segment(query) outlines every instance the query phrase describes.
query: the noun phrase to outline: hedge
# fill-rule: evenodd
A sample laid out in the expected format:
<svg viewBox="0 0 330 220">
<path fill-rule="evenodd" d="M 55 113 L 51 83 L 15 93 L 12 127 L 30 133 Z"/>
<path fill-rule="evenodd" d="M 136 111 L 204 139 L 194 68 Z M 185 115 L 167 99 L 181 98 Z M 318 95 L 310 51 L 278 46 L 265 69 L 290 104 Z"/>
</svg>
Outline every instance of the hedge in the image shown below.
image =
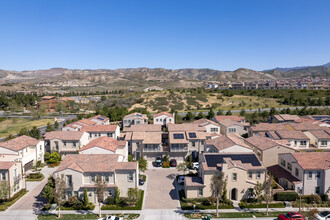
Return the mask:
<svg viewBox="0 0 330 220">
<path fill-rule="evenodd" d="M 23 196 L 28 192 L 26 189 L 21 189 L 20 191 L 15 194 L 15 195 L 8 199 L 4 201 L 1 201 L 0 204 L 0 211 L 4 211 L 9 207 L 12 205 Z"/>
<path fill-rule="evenodd" d="M 251 204 L 243 202 L 239 203 L 239 205 L 240 209 L 250 208 L 267 208 L 267 204 L 263 203 Z M 269 203 L 269 208 L 285 208 L 285 206 L 283 202 L 278 202 L 280 203 Z"/>
<path fill-rule="evenodd" d="M 101 209 L 102 210 L 141 210 L 142 208 L 143 201 L 144 197 L 144 192 L 145 191 L 141 190 L 140 199 L 136 202 L 135 206 L 124 206 L 108 205 L 103 205 Z"/>
<path fill-rule="evenodd" d="M 295 192 L 277 192 L 274 196 L 274 200 L 279 201 L 294 201 L 298 198 L 298 194 Z"/>
</svg>

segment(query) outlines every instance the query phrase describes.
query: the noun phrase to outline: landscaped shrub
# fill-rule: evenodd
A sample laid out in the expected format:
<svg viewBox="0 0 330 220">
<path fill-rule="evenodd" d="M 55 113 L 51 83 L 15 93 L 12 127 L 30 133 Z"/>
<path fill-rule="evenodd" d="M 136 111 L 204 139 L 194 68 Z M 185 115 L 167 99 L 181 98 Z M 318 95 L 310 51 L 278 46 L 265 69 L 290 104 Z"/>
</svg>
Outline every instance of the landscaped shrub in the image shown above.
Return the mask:
<svg viewBox="0 0 330 220">
<path fill-rule="evenodd" d="M 306 202 L 308 204 L 321 204 L 322 202 L 322 200 L 320 196 L 318 195 L 304 195 L 303 197 L 302 195 L 302 200 Z"/>
<path fill-rule="evenodd" d="M 267 204 L 265 203 L 260 203 L 250 204 L 246 202 L 240 202 L 239 205 L 239 207 L 243 209 L 246 208 L 266 208 L 267 206 Z M 285 208 L 285 206 L 283 202 L 280 202 L 276 203 L 269 203 L 269 208 Z"/>
<path fill-rule="evenodd" d="M 170 162 L 168 161 L 164 161 L 162 162 L 163 168 L 170 168 Z"/>
<path fill-rule="evenodd" d="M 274 200 L 279 201 L 294 201 L 298 198 L 298 194 L 295 192 L 277 192 L 274 196 Z"/>
<path fill-rule="evenodd" d="M 329 194 L 323 194 L 321 197 L 321 198 L 323 202 L 327 202 L 329 200 L 328 195 Z"/>
<path fill-rule="evenodd" d="M 134 206 L 129 206 L 130 204 L 134 204 L 133 201 L 125 197 L 121 197 L 119 203 L 118 201 L 118 205 L 103 205 L 101 209 L 104 210 L 140 210 L 142 209 L 142 205 L 144 196 L 144 191 L 142 190 L 140 190 L 140 196 L 138 201 L 136 201 Z"/>
<path fill-rule="evenodd" d="M 28 175 L 26 180 L 29 181 L 40 181 L 44 179 L 44 175 L 42 173 L 38 172 L 36 173 L 31 173 Z"/>
<path fill-rule="evenodd" d="M 115 200 L 113 196 L 109 196 L 107 200 L 108 205 L 113 205 L 115 202 Z"/>
</svg>

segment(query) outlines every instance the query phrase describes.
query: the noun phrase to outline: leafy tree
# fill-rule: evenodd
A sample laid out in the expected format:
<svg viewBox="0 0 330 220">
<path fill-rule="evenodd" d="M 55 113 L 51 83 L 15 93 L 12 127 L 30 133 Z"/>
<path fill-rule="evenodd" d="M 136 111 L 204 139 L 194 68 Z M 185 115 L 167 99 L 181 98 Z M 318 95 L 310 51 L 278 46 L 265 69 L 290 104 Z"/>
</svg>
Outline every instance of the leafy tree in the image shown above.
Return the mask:
<svg viewBox="0 0 330 220">
<path fill-rule="evenodd" d="M 188 112 L 186 115 L 185 119 L 189 121 L 191 121 L 194 117 L 192 113 L 193 112 Z"/>
<path fill-rule="evenodd" d="M 184 172 L 184 175 L 187 169 L 188 169 L 187 164 L 186 162 L 182 162 L 178 164 L 176 168 L 179 172 Z"/>
<path fill-rule="evenodd" d="M 84 191 L 84 197 L 83 202 L 84 206 L 87 206 L 89 203 L 88 195 L 87 188 L 85 188 Z"/>
<path fill-rule="evenodd" d="M 139 199 L 140 193 L 139 189 L 136 187 L 134 188 L 129 188 L 128 193 L 127 191 L 127 195 L 130 200 L 137 201 Z"/>
<path fill-rule="evenodd" d="M 141 157 L 138 159 L 139 169 L 141 172 L 145 172 L 147 170 L 148 164 L 147 160 L 142 157 Z"/>
<path fill-rule="evenodd" d="M 16 137 L 11 134 L 9 134 L 5 139 L 4 141 L 7 141 L 15 138 Z"/>
<path fill-rule="evenodd" d="M 23 136 L 24 135 L 29 136 L 29 130 L 27 128 L 23 128 L 19 131 L 18 136 Z"/>
<path fill-rule="evenodd" d="M 208 119 L 212 119 L 215 115 L 215 114 L 212 108 L 211 107 L 208 113 Z"/>
<path fill-rule="evenodd" d="M 10 195 L 10 187 L 9 182 L 4 180 L 5 181 L 0 181 L 0 199 L 3 200 L 7 199 Z"/>
<path fill-rule="evenodd" d="M 226 115 L 232 115 L 231 109 L 230 111 L 229 109 L 226 113 Z"/>
<path fill-rule="evenodd" d="M 223 115 L 223 112 L 220 108 L 217 112 L 217 115 Z"/>
<path fill-rule="evenodd" d="M 41 139 L 41 136 L 40 131 L 36 126 L 32 126 L 34 127 L 29 131 L 29 136 L 34 138 L 37 139 Z"/>
<path fill-rule="evenodd" d="M 116 205 L 119 204 L 120 200 L 120 191 L 118 187 L 116 185 L 115 190 L 115 203 Z"/>
<path fill-rule="evenodd" d="M 276 110 L 273 106 L 270 111 L 269 115 L 272 116 L 276 114 Z"/>
<path fill-rule="evenodd" d="M 56 120 L 54 124 L 54 128 L 55 130 L 59 129 L 59 124 Z"/>
<path fill-rule="evenodd" d="M 240 112 L 240 116 L 245 116 L 246 114 L 246 112 L 243 108 Z"/>
<path fill-rule="evenodd" d="M 169 162 L 169 157 L 167 153 L 165 156 L 164 154 L 163 161 L 165 162 Z"/>
<path fill-rule="evenodd" d="M 101 214 L 101 204 L 104 200 L 104 195 L 106 188 L 106 184 L 104 180 L 101 179 L 103 178 L 99 175 L 97 175 L 96 178 L 95 187 L 95 191 L 99 205 L 99 217 L 103 216 Z"/>
<path fill-rule="evenodd" d="M 256 182 L 258 183 L 254 186 L 254 192 L 253 190 L 254 196 L 254 197 L 258 202 L 262 201 L 263 187 L 263 186 L 260 182 Z"/>
<path fill-rule="evenodd" d="M 58 218 L 62 218 L 61 217 L 60 209 L 63 198 L 64 191 L 66 187 L 66 184 L 65 179 L 63 173 L 61 176 L 57 176 L 55 179 L 55 187 L 53 192 L 55 201 L 57 202 L 58 208 Z"/>
<path fill-rule="evenodd" d="M 204 114 L 201 112 L 199 112 L 197 116 L 197 119 L 201 119 L 204 118 Z"/>
<path fill-rule="evenodd" d="M 45 187 L 43 191 L 42 190 L 42 194 L 41 197 L 46 199 L 49 204 L 53 203 L 54 199 L 54 193 L 55 181 L 53 177 L 51 175 L 48 179 L 48 182 Z"/>
<path fill-rule="evenodd" d="M 50 154 L 48 162 L 52 164 L 56 164 L 61 161 L 61 156 L 58 152 L 54 151 L 54 152 Z"/>
<path fill-rule="evenodd" d="M 55 130 L 54 129 L 52 125 L 48 122 L 46 128 L 46 132 L 50 132 Z"/>
<path fill-rule="evenodd" d="M 44 160 L 47 164 L 48 162 L 50 157 L 50 153 L 49 152 L 45 152 L 44 155 Z"/>
<path fill-rule="evenodd" d="M 218 218 L 219 214 L 218 212 L 219 206 L 219 200 L 223 193 L 225 187 L 226 181 L 224 178 L 224 174 L 221 170 L 220 172 L 213 175 L 211 179 L 211 185 L 210 185 L 212 196 L 216 198 L 216 215 Z"/>
</svg>

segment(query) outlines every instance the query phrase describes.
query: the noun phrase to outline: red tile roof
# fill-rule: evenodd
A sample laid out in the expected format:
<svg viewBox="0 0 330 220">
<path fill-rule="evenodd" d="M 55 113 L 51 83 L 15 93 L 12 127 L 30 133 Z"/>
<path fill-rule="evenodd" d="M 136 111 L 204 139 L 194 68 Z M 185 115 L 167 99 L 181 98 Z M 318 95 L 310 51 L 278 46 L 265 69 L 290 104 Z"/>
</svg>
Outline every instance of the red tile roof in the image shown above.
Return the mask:
<svg viewBox="0 0 330 220">
<path fill-rule="evenodd" d="M 317 170 L 322 169 L 320 170 L 325 170 L 330 169 L 330 152 L 309 152 L 305 153 L 291 153 L 291 154 L 295 159 L 300 166 L 305 170 L 313 170 L 313 169 Z"/>
<path fill-rule="evenodd" d="M 53 131 L 51 132 L 47 132 L 45 135 L 45 140 L 59 139 L 60 140 L 80 140 L 84 133 L 83 131 Z"/>
<path fill-rule="evenodd" d="M 35 146 L 41 141 L 36 139 L 35 139 L 31 137 L 24 135 L 23 135 L 7 141 L 5 142 L 0 143 L 0 147 L 6 148 L 10 150 L 17 151 L 18 151 L 25 148 L 26 147 L 31 146 Z"/>
<path fill-rule="evenodd" d="M 245 117 L 234 115 L 221 115 L 219 116 L 214 116 L 214 119 L 219 123 L 224 120 L 229 119 L 233 120 L 234 121 L 241 122 L 243 119 L 245 122 Z"/>
<path fill-rule="evenodd" d="M 155 115 L 154 113 L 153 118 L 163 115 L 165 115 L 169 117 L 173 117 L 173 115 L 169 113 L 165 112 L 161 112 L 156 114 Z"/>
<path fill-rule="evenodd" d="M 85 146 L 80 149 L 79 151 L 83 151 L 91 148 L 96 147 L 102 148 L 113 152 L 117 152 L 116 151 L 119 146 L 124 146 L 126 145 L 126 141 L 118 141 L 115 139 L 111 137 L 104 136 L 99 138 L 98 138 L 91 141 Z"/>
<path fill-rule="evenodd" d="M 318 139 L 320 139 L 329 140 L 330 138 L 330 129 L 323 129 L 325 130 L 321 129 L 323 130 L 313 130 L 309 131 L 310 133 Z"/>
<path fill-rule="evenodd" d="M 115 132 L 118 126 L 119 125 L 94 125 L 90 126 L 85 126 L 81 128 L 81 131 L 92 132 Z"/>
<path fill-rule="evenodd" d="M 0 162 L 0 170 L 7 170 L 11 168 L 15 163 L 18 163 L 16 162 L 11 161 L 9 162 Z"/>
</svg>

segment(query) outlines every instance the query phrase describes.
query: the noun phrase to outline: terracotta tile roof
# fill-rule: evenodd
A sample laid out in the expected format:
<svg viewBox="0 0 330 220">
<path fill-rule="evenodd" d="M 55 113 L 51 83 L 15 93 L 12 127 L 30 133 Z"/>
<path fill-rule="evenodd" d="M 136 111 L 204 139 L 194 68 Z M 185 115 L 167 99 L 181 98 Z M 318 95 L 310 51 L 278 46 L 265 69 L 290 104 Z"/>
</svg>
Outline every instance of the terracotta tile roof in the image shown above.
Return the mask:
<svg viewBox="0 0 330 220">
<path fill-rule="evenodd" d="M 214 116 L 214 119 L 217 120 L 215 121 L 219 123 L 224 120 L 229 119 L 233 120 L 234 121 L 240 122 L 244 120 L 245 122 L 245 117 L 234 115 L 221 115 L 219 116 Z"/>
<path fill-rule="evenodd" d="M 274 123 L 259 123 L 261 124 L 256 124 L 250 127 L 250 129 L 254 132 L 263 132 L 267 131 L 284 130 L 288 130 L 288 128 L 282 124 Z"/>
<path fill-rule="evenodd" d="M 99 138 L 98 138 L 91 141 L 85 146 L 78 151 L 83 151 L 91 148 L 96 147 L 102 148 L 113 152 L 117 152 L 116 151 L 119 146 L 124 146 L 126 145 L 126 141 L 118 141 L 115 139 L 111 137 L 104 136 Z"/>
<path fill-rule="evenodd" d="M 59 172 L 67 169 L 71 169 L 82 173 L 87 172 L 113 172 L 118 169 L 133 170 L 137 170 L 138 162 L 118 162 L 119 154 L 70 154 L 65 157 L 59 167 L 55 172 Z"/>
<path fill-rule="evenodd" d="M 274 176 L 278 178 L 278 179 L 283 178 L 291 182 L 291 183 L 295 183 L 300 182 L 300 180 L 292 175 L 290 175 L 292 174 L 280 166 L 278 165 L 274 165 L 269 167 L 266 169 L 274 175 Z"/>
<path fill-rule="evenodd" d="M 196 131 L 206 132 L 206 128 L 205 127 L 201 127 L 197 124 L 188 123 L 185 123 L 181 124 L 169 124 L 167 125 L 169 133 L 170 132 L 177 132 L 192 131 Z"/>
<path fill-rule="evenodd" d="M 173 118 L 175 117 L 171 114 L 166 112 L 161 112 L 156 114 L 155 115 L 154 113 L 153 118 L 163 115 L 166 115 L 168 117 L 173 117 Z"/>
<path fill-rule="evenodd" d="M 128 141 L 132 139 L 133 132 L 129 132 L 125 133 L 120 133 L 120 139 Z"/>
<path fill-rule="evenodd" d="M 158 124 L 135 124 L 137 125 L 132 125 L 129 127 L 124 127 L 123 132 L 160 132 L 161 130 L 162 125 Z"/>
<path fill-rule="evenodd" d="M 206 119 L 202 118 L 204 119 L 195 120 L 197 121 L 192 122 L 192 124 L 198 124 L 200 126 L 206 126 L 210 124 L 214 125 L 218 127 L 219 127 L 219 123 L 218 125 L 216 122 Z"/>
<path fill-rule="evenodd" d="M 218 123 L 225 126 L 226 127 L 227 127 L 234 125 L 243 126 L 247 126 L 250 124 L 246 123 L 242 123 L 235 121 L 231 119 L 224 119 L 226 120 L 222 120 L 222 121 Z"/>
<path fill-rule="evenodd" d="M 83 135 L 86 132 L 80 131 L 53 131 L 51 132 L 47 132 L 45 135 L 45 140 L 59 139 L 60 140 L 80 140 Z"/>
<path fill-rule="evenodd" d="M 11 168 L 15 163 L 18 163 L 16 162 L 11 161 L 7 162 L 8 161 L 4 162 L 0 162 L 0 170 L 7 170 Z"/>
<path fill-rule="evenodd" d="M 95 119 L 103 121 L 107 121 L 110 119 L 108 117 L 101 115 L 98 115 L 94 116 L 88 119 Z"/>
<path fill-rule="evenodd" d="M 146 114 L 136 113 L 132 113 L 130 114 L 125 116 L 124 119 L 128 117 L 138 118 L 147 119 L 148 121 L 148 116 Z"/>
<path fill-rule="evenodd" d="M 81 131 L 92 132 L 115 132 L 118 127 L 118 125 L 94 125 L 90 126 L 86 126 L 81 128 Z"/>
<path fill-rule="evenodd" d="M 214 146 L 216 148 L 220 151 L 221 151 L 230 147 L 235 146 L 233 145 L 237 145 L 250 149 L 252 148 L 245 144 L 243 140 L 240 140 L 236 138 L 233 136 L 225 136 L 225 135 L 211 140 L 207 140 L 205 141 L 206 145 L 210 146 Z"/>
<path fill-rule="evenodd" d="M 162 142 L 162 133 L 160 132 L 154 132 L 150 133 L 146 132 L 133 132 L 132 135 L 131 140 L 142 140 L 142 144 L 161 144 Z"/>
<path fill-rule="evenodd" d="M 96 125 L 96 122 L 94 121 L 92 121 L 88 119 L 83 119 L 76 122 L 77 123 L 88 125 L 90 126 L 91 125 Z"/>
<path fill-rule="evenodd" d="M 325 170 L 330 169 L 330 152 L 308 152 L 306 153 L 291 153 L 291 154 L 295 159 L 300 166 L 305 170 L 314 170 L 312 169 L 319 170 L 317 169 Z"/>
<path fill-rule="evenodd" d="M 186 176 L 185 179 L 185 185 L 188 186 L 192 186 L 201 187 L 206 186 L 203 183 L 202 178 L 200 177 L 195 176 L 191 177 L 190 176 Z"/>
<path fill-rule="evenodd" d="M 186 133 L 184 132 L 169 132 L 168 136 L 169 138 L 169 143 L 172 144 L 186 144 L 190 142 L 187 140 Z M 183 139 L 174 139 L 174 134 L 181 134 L 183 135 Z"/>
<path fill-rule="evenodd" d="M 299 131 L 275 131 L 275 132 L 280 138 L 281 139 L 288 139 L 292 140 L 290 139 L 299 140 L 309 140 L 309 139 L 303 132 Z"/>
<path fill-rule="evenodd" d="M 274 117 L 280 121 L 296 121 L 300 120 L 300 117 L 296 115 L 284 114 L 280 114 L 278 115 L 274 115 Z"/>
<path fill-rule="evenodd" d="M 6 148 L 7 149 L 15 151 L 19 151 L 19 150 L 23 149 L 28 146 L 35 146 L 41 141 L 36 139 L 35 139 L 31 137 L 24 135 L 23 135 L 7 141 L 0 143 L 0 147 Z"/>
<path fill-rule="evenodd" d="M 288 124 L 295 130 L 300 131 L 317 130 L 318 130 L 323 127 L 320 127 L 319 125 L 307 122 L 302 122 L 304 123 L 292 123 Z"/>
<path fill-rule="evenodd" d="M 250 137 L 246 139 L 245 138 L 245 143 L 246 142 L 252 145 L 258 149 L 263 151 L 266 150 L 270 149 L 274 147 L 281 146 L 289 148 L 288 146 L 283 143 L 278 142 L 269 138 L 264 137 L 255 135 L 255 136 Z"/>
<path fill-rule="evenodd" d="M 311 130 L 307 132 L 309 132 L 318 139 L 324 139 L 329 140 L 330 138 L 330 129 L 323 129 L 321 130 Z"/>
</svg>

